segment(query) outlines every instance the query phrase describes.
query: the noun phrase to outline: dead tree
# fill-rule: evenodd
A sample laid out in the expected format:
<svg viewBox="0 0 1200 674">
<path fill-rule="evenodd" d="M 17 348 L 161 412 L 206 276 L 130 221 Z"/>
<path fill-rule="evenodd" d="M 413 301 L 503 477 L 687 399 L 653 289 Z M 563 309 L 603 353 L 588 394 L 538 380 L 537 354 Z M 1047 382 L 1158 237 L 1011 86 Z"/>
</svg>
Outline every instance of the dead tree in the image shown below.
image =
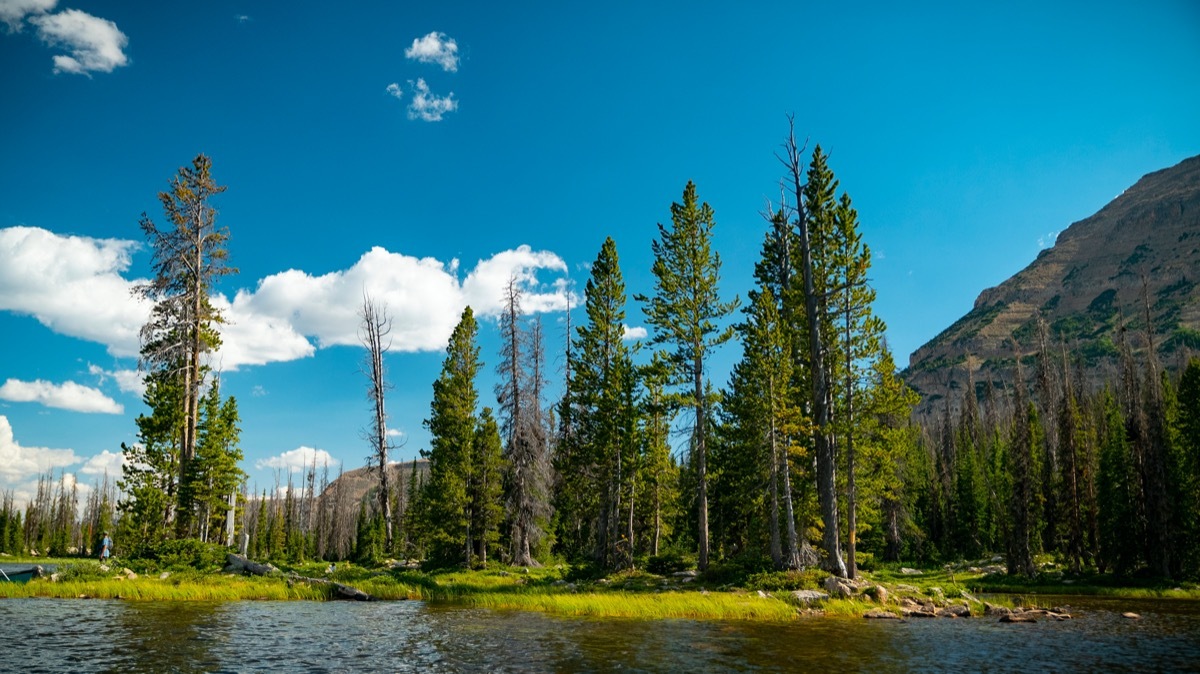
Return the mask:
<svg viewBox="0 0 1200 674">
<path fill-rule="evenodd" d="M 378 497 L 385 524 L 385 547 L 389 553 L 393 548 L 393 519 L 391 509 L 390 488 L 387 468 L 389 450 L 393 448 L 387 432 L 385 405 L 385 393 L 390 387 L 386 380 L 383 357 L 390 347 L 391 321 L 387 314 L 386 307 L 377 304 L 365 292 L 360 313 L 360 339 L 367 352 L 364 362 L 364 372 L 369 379 L 368 398 L 372 402 L 373 412 L 372 426 L 364 433 L 372 448 L 372 454 L 367 461 L 378 470 L 380 487 Z"/>
</svg>

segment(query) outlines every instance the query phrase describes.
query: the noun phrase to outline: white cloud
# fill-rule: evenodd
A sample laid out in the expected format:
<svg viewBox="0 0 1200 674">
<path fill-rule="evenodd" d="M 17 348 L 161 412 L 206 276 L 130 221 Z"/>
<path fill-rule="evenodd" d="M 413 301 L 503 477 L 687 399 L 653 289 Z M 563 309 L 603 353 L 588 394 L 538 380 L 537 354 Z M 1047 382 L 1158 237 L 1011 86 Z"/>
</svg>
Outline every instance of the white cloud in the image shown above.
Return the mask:
<svg viewBox="0 0 1200 674">
<path fill-rule="evenodd" d="M 1037 241 L 1039 249 L 1043 249 L 1051 247 L 1055 244 L 1059 231 L 1053 231 L 1039 237 Z"/>
<path fill-rule="evenodd" d="M 122 476 L 122 467 L 124 463 L 124 452 L 112 452 L 104 450 L 99 454 L 95 455 L 85 461 L 79 472 L 86 475 L 102 476 L 107 474 L 110 479 L 114 481 Z"/>
<path fill-rule="evenodd" d="M 431 93 L 429 87 L 423 78 L 419 78 L 414 85 L 410 80 L 414 89 L 413 98 L 408 108 L 408 119 L 419 119 L 429 122 L 441 121 L 445 113 L 457 110 L 459 102 L 453 99 L 453 92 L 443 97 Z"/>
<path fill-rule="evenodd" d="M 241 24 L 244 24 L 252 21 L 252 17 L 248 15 L 240 14 L 235 16 L 236 21 Z"/>
<path fill-rule="evenodd" d="M 396 83 L 390 83 L 386 88 L 386 92 L 392 96 L 398 99 L 402 99 L 403 95 L 403 91 L 401 87 Z"/>
<path fill-rule="evenodd" d="M 397 437 L 401 437 L 405 435 L 404 432 L 398 429 L 387 429 L 386 436 L 392 438 Z"/>
<path fill-rule="evenodd" d="M 86 413 L 122 414 L 125 410 L 122 406 L 98 390 L 69 381 L 62 384 L 56 384 L 41 380 L 26 382 L 9 378 L 0 388 L 0 399 L 16 402 L 34 402 L 50 407 Z"/>
<path fill-rule="evenodd" d="M 53 59 L 55 73 L 88 74 L 92 72 L 111 72 L 114 68 L 128 65 L 128 59 L 123 50 L 129 40 L 118 28 L 114 22 L 74 9 L 68 9 L 55 14 L 42 14 L 28 20 L 37 27 L 39 36 L 46 44 L 69 51 L 69 55 L 56 55 Z"/>
<path fill-rule="evenodd" d="M 0 0 L 0 20 L 7 24 L 9 32 L 19 32 L 26 17 L 31 15 L 42 14 L 51 10 L 57 5 L 57 0 Z"/>
<path fill-rule="evenodd" d="M 115 381 L 120 391 L 133 394 L 140 398 L 144 396 L 147 388 L 144 377 L 145 373 L 135 369 L 122 369 L 111 371 L 106 370 L 96 365 L 89 363 L 88 368 L 89 373 L 98 377 L 100 385 L 110 378 Z"/>
<path fill-rule="evenodd" d="M 295 449 L 286 451 L 276 456 L 257 461 L 255 465 L 258 469 L 272 468 L 277 469 L 284 469 L 290 472 L 301 472 L 314 465 L 314 460 L 317 467 L 336 464 L 333 458 L 326 450 L 302 446 Z"/>
<path fill-rule="evenodd" d="M 626 341 L 635 340 L 647 339 L 648 333 L 645 327 L 638 326 L 636 327 L 631 327 L 627 325 L 623 325 L 623 334 L 622 339 Z"/>
<path fill-rule="evenodd" d="M 523 310 L 532 314 L 566 309 L 570 285 L 558 277 L 547 284 L 538 280 L 538 271 L 547 270 L 565 275 L 568 267 L 556 254 L 523 245 L 483 259 L 460 281 L 458 260 L 445 263 L 433 258 L 418 258 L 374 247 L 347 269 L 316 276 L 294 269 L 267 276 L 253 289 L 240 289 L 232 299 L 216 294 L 211 302 L 225 313 L 226 323 L 220 326 L 223 344 L 212 364 L 230 372 L 242 366 L 293 360 L 313 355 L 318 346 L 359 345 L 357 312 L 364 291 L 386 306 L 392 320 L 392 349 L 401 352 L 442 350 L 464 306 L 471 305 L 478 316 L 498 316 L 504 287 L 513 275 L 524 292 Z M 33 227 L 0 228 L 0 309 L 30 315 L 54 332 L 106 345 L 112 356 L 135 357 L 139 348 L 138 331 L 149 315 L 149 303 L 130 293 L 138 280 L 127 280 L 120 275 L 129 267 L 131 253 L 139 247 L 135 242 L 59 235 Z M 98 368 L 93 374 L 114 377 L 122 391 L 142 392 L 134 370 L 107 372 Z"/>
<path fill-rule="evenodd" d="M 139 246 L 133 241 L 60 235 L 35 227 L 0 228 L 0 309 L 30 315 L 57 333 L 105 344 L 113 356 L 136 356 L 139 348 L 138 332 L 149 316 L 149 304 L 131 295 L 136 282 L 122 278 L 121 273 L 129 268 L 131 252 Z"/>
<path fill-rule="evenodd" d="M 252 389 L 251 395 L 254 397 L 262 397 L 268 395 L 268 391 L 264 387 L 260 385 L 255 385 Z"/>
<path fill-rule="evenodd" d="M 433 63 L 439 65 L 447 72 L 456 72 L 459 63 L 457 42 L 443 33 L 434 31 L 420 38 L 415 39 L 410 47 L 405 50 L 405 57 L 424 63 Z"/>
<path fill-rule="evenodd" d="M 552 286 L 547 288 L 536 279 L 538 269 L 565 271 L 565 263 L 555 254 L 522 246 L 479 262 L 461 285 L 450 266 L 432 258 L 417 258 L 374 247 L 348 269 L 315 277 L 294 269 L 264 278 L 254 292 L 239 291 L 232 304 L 234 311 L 249 315 L 281 317 L 296 333 L 315 337 L 321 347 L 359 344 L 357 311 L 365 291 L 387 309 L 392 322 L 392 350 L 399 352 L 435 351 L 443 349 L 464 307 L 470 304 L 477 315 L 494 316 L 500 313 L 503 288 L 514 274 L 526 295 L 526 312 L 562 310 L 566 305 L 566 291 Z"/>
<path fill-rule="evenodd" d="M 12 427 L 6 416 L 0 415 L 0 486 L 10 487 L 49 471 L 66 467 L 78 463 L 79 459 L 71 449 L 55 449 L 21 446 L 15 439 Z"/>
</svg>

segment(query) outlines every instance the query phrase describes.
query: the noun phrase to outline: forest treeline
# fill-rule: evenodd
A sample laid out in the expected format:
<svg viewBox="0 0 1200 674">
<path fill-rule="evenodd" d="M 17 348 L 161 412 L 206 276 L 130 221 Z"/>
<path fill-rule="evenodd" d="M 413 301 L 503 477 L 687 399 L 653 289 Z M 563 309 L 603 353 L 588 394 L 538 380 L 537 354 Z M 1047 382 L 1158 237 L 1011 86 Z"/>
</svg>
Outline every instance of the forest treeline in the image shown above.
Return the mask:
<svg viewBox="0 0 1200 674">
<path fill-rule="evenodd" d="M 418 559 L 441 565 L 587 563 L 604 570 L 733 567 L 745 570 L 823 568 L 845 577 L 884 561 L 939 562 L 1003 554 L 1011 574 L 1034 575 L 1039 554 L 1050 554 L 1073 569 L 1195 578 L 1200 572 L 1200 359 L 1193 359 L 1172 379 L 1142 334 L 1123 337 L 1120 374 L 1091 389 L 1066 345 L 1056 348 L 1044 329 L 1032 356 L 1018 352 L 1010 383 L 981 382 L 933 416 L 913 417 L 918 395 L 901 380 L 874 307 L 870 249 L 862 239 L 856 210 L 818 145 L 809 153 L 789 135 L 781 151 L 783 196 L 764 210 L 761 254 L 743 300 L 729 291 L 713 241 L 716 215 L 689 181 L 653 240 L 653 287 L 629 297 L 614 240 L 604 239 L 585 283 L 581 324 L 568 323 L 559 370 L 546 368 L 547 337 L 539 317 L 525 314 L 517 278 L 504 288 L 499 353 L 481 354 L 478 321 L 467 306 L 450 338 L 425 423 L 432 439 L 422 461 L 394 467 L 385 423 L 387 311 L 365 294 L 360 316 L 373 417 L 367 433 L 377 487 L 352 504 L 325 466 L 310 466 L 297 484 L 254 494 L 241 471 L 237 404 L 205 365 L 204 354 L 219 347 L 220 314 L 207 300 L 214 281 L 228 272 L 225 230 L 218 228 L 209 198 L 221 192 L 203 155 L 178 174 L 160 198 L 170 225 L 161 229 L 143 215 L 142 227 L 154 253 L 156 277 L 140 290 L 156 307 L 142 335 L 148 413 L 137 418 L 139 442 L 123 447 L 127 460 L 119 483 L 96 490 L 81 522 L 75 518 L 74 493 L 48 476 L 22 519 L 8 497 L 0 510 L 0 546 L 58 550 L 89 547 L 97 531 L 113 526 L 126 553 L 152 556 L 164 541 L 187 538 L 233 546 L 242 539 L 253 557 L 282 559 Z M 725 382 L 711 379 L 713 352 L 741 345 L 741 355 Z M 639 344 L 626 340 L 631 298 L 639 304 L 650 337 Z M 489 397 L 477 387 L 489 360 L 497 382 Z"/>
</svg>

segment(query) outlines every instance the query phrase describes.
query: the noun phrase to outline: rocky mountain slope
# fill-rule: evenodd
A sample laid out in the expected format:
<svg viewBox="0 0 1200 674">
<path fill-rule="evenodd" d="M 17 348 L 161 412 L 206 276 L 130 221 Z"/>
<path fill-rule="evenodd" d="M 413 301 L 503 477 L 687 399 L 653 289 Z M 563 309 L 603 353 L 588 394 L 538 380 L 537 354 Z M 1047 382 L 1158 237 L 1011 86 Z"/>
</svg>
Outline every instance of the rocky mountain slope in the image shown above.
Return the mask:
<svg viewBox="0 0 1200 674">
<path fill-rule="evenodd" d="M 971 379 L 979 391 L 989 380 L 999 387 L 1012 380 L 1016 358 L 1030 358 L 1040 342 L 1039 315 L 1044 323 L 1047 342 L 1056 353 L 1066 350 L 1092 381 L 1099 381 L 1114 371 L 1123 329 L 1135 351 L 1147 348 L 1147 312 L 1153 344 L 1167 368 L 1179 367 L 1183 354 L 1200 351 L 1200 156 L 1145 176 L 1094 215 L 1063 230 L 1053 247 L 1042 251 L 1029 266 L 996 287 L 983 290 L 971 311 L 912 354 L 904 378 L 923 395 L 920 412 L 958 406 Z"/>
</svg>

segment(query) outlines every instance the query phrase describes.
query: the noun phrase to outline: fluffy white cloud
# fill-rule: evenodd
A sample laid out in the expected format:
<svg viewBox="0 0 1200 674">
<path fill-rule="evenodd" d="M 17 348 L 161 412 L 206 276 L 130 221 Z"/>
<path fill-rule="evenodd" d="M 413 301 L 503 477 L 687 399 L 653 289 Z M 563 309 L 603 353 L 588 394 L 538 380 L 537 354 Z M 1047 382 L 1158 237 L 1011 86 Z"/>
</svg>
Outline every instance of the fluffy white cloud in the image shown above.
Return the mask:
<svg viewBox="0 0 1200 674">
<path fill-rule="evenodd" d="M 42 14 L 51 10 L 57 4 L 57 0 L 0 0 L 0 20 L 7 24 L 9 32 L 19 32 L 26 17 L 32 15 Z"/>
<path fill-rule="evenodd" d="M 390 95 L 398 99 L 402 99 L 403 95 L 403 91 L 398 83 L 390 83 L 386 88 L 386 92 Z"/>
<path fill-rule="evenodd" d="M 108 371 L 96 365 L 89 363 L 88 368 L 89 373 L 98 377 L 100 385 L 110 378 L 115 381 L 120 391 L 133 394 L 140 398 L 145 394 L 147 388 L 144 377 L 144 373 L 135 369 L 123 369 Z"/>
<path fill-rule="evenodd" d="M 410 47 L 405 50 L 405 57 L 424 63 L 433 63 L 439 65 L 447 72 L 456 72 L 458 67 L 458 47 L 456 41 L 443 33 L 434 31 L 420 38 L 415 39 Z"/>
<path fill-rule="evenodd" d="M 112 482 L 121 476 L 124 463 L 124 454 L 120 452 L 112 452 L 104 450 L 99 454 L 95 455 L 85 461 L 79 472 L 86 475 L 99 476 L 107 475 Z"/>
<path fill-rule="evenodd" d="M 325 465 L 333 465 L 337 463 L 328 452 L 322 449 L 318 449 L 302 446 L 295 449 L 286 451 L 278 455 L 257 461 L 255 465 L 258 469 L 270 468 L 287 470 L 289 472 L 301 472 L 315 465 L 319 468 Z"/>
<path fill-rule="evenodd" d="M 91 72 L 111 72 L 114 68 L 128 65 L 128 59 L 123 50 L 129 41 L 113 22 L 76 9 L 68 9 L 54 14 L 42 14 L 29 19 L 30 23 L 37 27 L 39 37 L 48 45 L 69 51 L 69 55 L 56 55 L 53 59 L 55 73 L 87 74 Z"/>
<path fill-rule="evenodd" d="M 562 285 L 545 287 L 537 281 L 537 270 L 566 271 L 566 265 L 556 254 L 521 246 L 479 262 L 461 285 L 456 275 L 457 261 L 447 265 L 432 258 L 416 258 L 374 247 L 348 269 L 315 277 L 294 269 L 264 278 L 254 292 L 240 291 L 232 302 L 232 313 L 284 318 L 296 333 L 315 337 L 321 347 L 359 344 L 357 312 L 365 292 L 386 309 L 392 321 L 391 349 L 400 352 L 435 351 L 443 349 L 464 307 L 469 304 L 478 316 L 496 316 L 500 313 L 503 290 L 510 277 L 516 277 L 525 295 L 524 310 L 531 313 L 566 309 L 567 297 Z"/>
<path fill-rule="evenodd" d="M 139 246 L 133 241 L 60 235 L 35 227 L 0 228 L 0 309 L 30 315 L 55 332 L 107 345 L 110 353 L 116 356 L 136 356 L 139 347 L 138 332 L 149 316 L 149 304 L 132 296 L 133 282 L 120 276 L 130 265 L 130 253 Z"/>
<path fill-rule="evenodd" d="M 15 439 L 12 427 L 6 416 L 0 415 L 0 488 L 10 487 L 46 472 L 78 463 L 79 459 L 71 449 L 56 449 L 21 446 Z"/>
<path fill-rule="evenodd" d="M 0 388 L 0 399 L 16 402 L 34 402 L 50 407 L 88 413 L 123 414 L 124 407 L 98 390 L 69 381 L 62 384 L 56 384 L 41 380 L 27 382 L 9 378 Z"/>
<path fill-rule="evenodd" d="M 445 263 L 432 258 L 418 258 L 374 247 L 347 269 L 316 276 L 294 269 L 263 278 L 254 289 L 239 290 L 231 300 L 216 294 L 211 302 L 225 314 L 226 323 L 220 326 L 223 343 L 212 364 L 226 370 L 311 356 L 317 347 L 359 344 L 357 311 L 365 291 L 386 308 L 392 321 L 392 350 L 403 352 L 442 350 L 464 307 L 470 304 L 478 316 L 499 315 L 503 291 L 510 277 L 515 277 L 524 295 L 523 308 L 528 313 L 559 311 L 567 308 L 570 285 L 561 277 L 544 284 L 537 277 L 541 269 L 565 275 L 568 267 L 556 254 L 522 245 L 482 260 L 460 281 L 458 260 Z M 139 351 L 138 331 L 149 315 L 149 303 L 130 294 L 137 281 L 122 279 L 136 242 L 59 235 L 35 227 L 0 228 L 0 309 L 30 315 L 55 332 L 106 345 L 113 356 L 132 357 Z M 143 392 L 135 370 L 108 371 L 96 368 L 92 374 L 114 377 L 122 391 Z"/>
<path fill-rule="evenodd" d="M 430 122 L 441 121 L 445 113 L 457 110 L 459 102 L 453 99 L 453 91 L 444 97 L 433 94 L 424 79 L 419 78 L 413 86 L 413 98 L 408 107 L 408 119 L 419 119 Z"/>
<path fill-rule="evenodd" d="M 623 334 L 622 339 L 626 341 L 635 340 L 647 339 L 648 333 L 645 327 L 638 326 L 636 327 L 631 327 L 627 325 L 623 325 Z"/>
</svg>

